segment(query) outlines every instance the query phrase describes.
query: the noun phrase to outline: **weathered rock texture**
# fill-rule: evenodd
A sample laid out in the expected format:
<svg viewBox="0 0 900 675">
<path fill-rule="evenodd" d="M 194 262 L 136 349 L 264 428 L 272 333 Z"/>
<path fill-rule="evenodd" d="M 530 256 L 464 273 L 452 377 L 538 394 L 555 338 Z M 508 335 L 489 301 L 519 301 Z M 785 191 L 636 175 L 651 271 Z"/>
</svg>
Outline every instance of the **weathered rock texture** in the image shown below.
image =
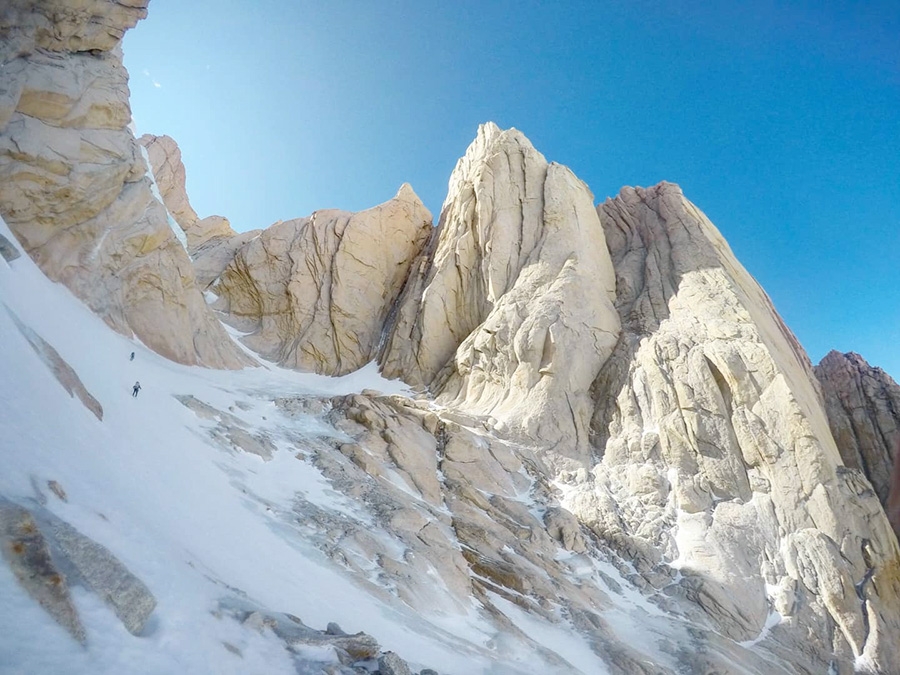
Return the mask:
<svg viewBox="0 0 900 675">
<path fill-rule="evenodd" d="M 65 576 L 59 571 L 51 557 L 47 542 L 32 516 L 27 510 L 0 498 L 0 551 L 21 586 L 37 602 L 78 642 L 85 642 L 86 634 L 71 597 Z"/>
<path fill-rule="evenodd" d="M 137 140 L 147 150 L 151 167 L 165 205 L 167 209 L 187 236 L 188 250 L 192 255 L 202 246 L 215 238 L 229 238 L 236 234 L 232 229 L 228 220 L 224 217 L 215 215 L 200 219 L 190 204 L 185 187 L 186 176 L 180 149 L 171 137 L 146 134 Z"/>
<path fill-rule="evenodd" d="M 0 496 L 0 545 L 3 555 L 22 587 L 79 642 L 86 642 L 86 634 L 76 608 L 72 602 L 69 590 L 72 585 L 83 585 L 110 606 L 129 632 L 139 636 L 156 605 L 156 599 L 144 583 L 133 574 L 107 549 L 40 506 L 30 511 Z M 55 481 L 50 481 L 51 490 L 54 484 L 61 490 Z M 43 495 L 39 492 L 39 498 L 45 502 Z"/>
<path fill-rule="evenodd" d="M 146 623 L 156 606 L 156 599 L 144 583 L 128 570 L 109 550 L 79 532 L 69 524 L 56 518 L 50 518 L 48 527 L 52 540 L 72 567 L 77 580 L 99 596 L 111 607 L 126 629 L 134 635 L 140 635 Z"/>
<path fill-rule="evenodd" d="M 851 672 L 860 663 L 884 673 L 900 658 L 900 552 L 879 501 L 860 472 L 845 466 L 829 427 L 822 396 L 808 359 L 761 289 L 737 261 L 715 227 L 670 183 L 646 190 L 627 188 L 593 212 L 589 191 L 563 167 L 547 163 L 519 133 L 485 125 L 454 173 L 438 230 L 416 263 L 393 319 L 381 358 L 384 373 L 428 388 L 446 408 L 437 422 L 422 421 L 433 442 L 404 418 L 358 400 L 334 408 L 370 431 L 345 430 L 357 439 L 340 449 L 357 468 L 381 478 L 388 467 L 432 506 L 445 503 L 453 516 L 451 524 L 475 590 L 505 594 L 540 614 L 526 597 L 562 603 L 573 616 L 604 604 L 598 597 L 587 606 L 564 586 L 572 571 L 538 562 L 543 535 L 575 551 L 592 549 L 581 526 L 635 567 L 636 581 L 650 594 L 664 594 L 691 620 L 712 630 L 700 639 L 704 658 L 679 654 L 681 667 L 721 669 L 734 660 L 751 672 L 768 672 L 743 647 L 800 672 Z M 537 484 L 554 485 L 561 503 L 539 492 L 545 514 L 522 545 L 513 525 L 531 522 L 517 499 L 523 486 L 505 484 L 518 461 Z M 470 426 L 506 437 L 511 453 L 498 471 L 481 442 L 446 424 L 462 415 Z M 464 566 L 445 553 L 435 565 L 456 596 L 465 588 Z M 591 632 L 605 654 L 615 642 L 599 616 Z M 421 551 L 414 559 L 434 561 L 434 551 Z M 387 572 L 385 552 L 374 555 Z M 524 455 L 523 434 L 534 450 Z M 426 522 L 409 519 L 414 531 Z M 626 654 L 611 662 L 631 663 Z"/>
<path fill-rule="evenodd" d="M 883 369 L 871 367 L 859 354 L 831 351 L 815 369 L 815 374 L 821 384 L 831 429 L 844 463 L 863 472 L 872 484 L 882 503 L 886 502 L 891 483 L 891 474 L 900 437 L 900 387 Z"/>
<path fill-rule="evenodd" d="M 11 317 L 19 330 L 42 361 L 69 395 L 78 398 L 86 408 L 102 421 L 103 417 L 103 409 L 100 403 L 86 388 L 75 370 L 62 357 L 52 345 L 47 342 L 33 330 L 22 322 L 15 313 L 3 304 L 4 308 Z"/>
<path fill-rule="evenodd" d="M 0 188 L 0 213 L 25 249 L 51 279 L 62 282 L 118 332 L 135 335 L 158 353 L 182 363 L 234 368 L 249 362 L 208 310 L 197 286 L 189 259 L 167 223 L 165 209 L 152 195 L 146 165 L 128 125 L 131 119 L 126 74 L 118 45 L 124 32 L 146 15 L 147 0 L 47 0 L 39 3 L 11 0 L 0 9 Z"/>
<path fill-rule="evenodd" d="M 203 303 L 200 288 L 215 290 L 218 308 L 258 354 L 284 365 L 337 375 L 353 371 L 377 355 L 385 374 L 428 389 L 439 403 L 361 395 L 319 401 L 276 399 L 279 414 L 315 415 L 335 429 L 334 436 L 298 439 L 283 427 L 258 435 L 250 425 L 187 394 L 178 399 L 210 424 L 212 442 L 271 458 L 285 445 L 315 465 L 335 490 L 365 506 L 358 515 L 322 508 L 298 493 L 291 505 L 266 505 L 282 527 L 296 531 L 349 572 L 368 592 L 422 611 L 469 612 L 473 605 L 500 636 L 491 655 L 508 656 L 527 648 L 545 672 L 572 672 L 574 666 L 534 641 L 511 620 L 510 604 L 583 637 L 612 673 L 739 672 L 750 673 L 895 672 L 900 659 L 900 549 L 865 469 L 878 490 L 897 430 L 894 384 L 852 364 L 828 371 L 823 381 L 832 420 L 805 353 L 711 223 L 672 184 L 624 191 L 595 210 L 590 190 L 565 167 L 547 162 L 520 132 L 485 125 L 454 171 L 438 228 L 408 185 L 382 206 L 355 214 L 330 210 L 237 236 L 223 219 L 198 219 L 184 192 L 184 169 L 176 146 L 164 137 L 144 138 L 162 198 L 186 235 L 195 268 L 170 228 L 131 132 L 126 80 L 117 43 L 144 14 L 147 0 L 10 0 L 0 12 L 0 213 L 48 276 L 65 283 L 110 325 L 180 362 L 235 367 L 247 362 Z M 107 551 L 65 526 L 50 523 L 43 535 L 27 510 L 0 503 L 2 552 L 19 580 L 79 640 L 85 635 L 50 553 L 59 550 L 82 583 L 104 595 L 130 631 L 139 632 L 156 601 Z M 369 636 L 312 631 L 290 616 L 244 609 L 230 614 L 251 628 L 270 629 L 290 646 L 331 645 L 348 659 L 378 657 L 379 647 Z M 384 655 L 381 668 L 403 669 Z"/>
<path fill-rule="evenodd" d="M 265 433 L 252 431 L 235 416 L 226 412 L 220 411 L 190 395 L 177 395 L 176 399 L 202 419 L 209 420 L 215 420 L 216 425 L 208 430 L 210 437 L 218 443 L 231 449 L 259 456 L 264 462 L 272 459 L 275 448 L 270 438 Z"/>
<path fill-rule="evenodd" d="M 598 208 L 617 275 L 617 301 L 624 332 L 594 383 L 595 411 L 591 426 L 594 460 L 581 470 L 560 476 L 562 503 L 597 535 L 630 557 L 652 585 L 658 572 L 676 567 L 683 576 L 679 591 L 702 608 L 719 632 L 737 641 L 751 641 L 803 672 L 850 672 L 858 658 L 888 673 L 899 660 L 898 548 L 878 499 L 857 470 L 845 468 L 831 434 L 810 362 L 759 286 L 738 263 L 714 226 L 670 183 L 647 189 L 626 188 Z M 777 625 L 766 627 L 777 611 Z"/>
<path fill-rule="evenodd" d="M 495 124 L 485 124 L 453 172 L 440 223 L 427 252 L 417 262 L 400 304 L 380 361 L 385 375 L 429 387 L 441 402 L 466 411 L 494 417 L 497 425 L 552 442 L 574 439 L 575 452 L 585 452 L 590 408 L 588 388 L 616 343 L 620 324 L 614 308 L 615 279 L 602 228 L 587 187 L 562 165 L 548 163 L 518 130 L 501 131 Z"/>
<path fill-rule="evenodd" d="M 192 260 L 198 284 L 202 290 L 209 290 L 234 259 L 240 249 L 259 235 L 262 230 L 253 230 L 228 237 L 214 237 L 208 240 L 192 253 Z"/>
<path fill-rule="evenodd" d="M 404 184 L 394 198 L 383 204 L 358 213 L 330 210 L 318 211 L 305 218 L 276 223 L 240 248 L 213 288 L 221 300 L 215 305 L 232 325 L 248 333 L 241 341 L 265 358 L 287 366 L 339 376 L 357 369 L 373 358 L 381 340 L 384 323 L 406 280 L 411 264 L 431 232 L 431 216 L 409 185 Z"/>
<path fill-rule="evenodd" d="M 639 650 L 623 642 L 602 613 L 611 603 L 600 580 L 594 573 L 580 523 L 545 504 L 552 500 L 547 482 L 550 472 L 537 454 L 525 447 L 470 430 L 477 422 L 467 415 L 434 412 L 425 401 L 360 394 L 330 400 L 325 418 L 340 432 L 332 442 L 299 444 L 335 489 L 367 507 L 371 517 L 357 519 L 317 507 L 298 493 L 289 520 L 301 524 L 307 539 L 352 572 L 368 591 L 389 601 L 392 595 L 420 612 L 467 613 L 474 597 L 486 621 L 505 637 L 492 647 L 501 659 L 524 647 L 534 655 L 533 669 L 556 673 L 575 672 L 571 664 L 545 649 L 511 622 L 498 605 L 508 601 L 552 624 L 559 623 L 586 635 L 591 646 L 609 662 L 611 674 L 659 672 L 642 666 Z M 287 412 L 302 407 L 282 398 L 278 407 Z"/>
<path fill-rule="evenodd" d="M 269 631 L 277 637 L 291 656 L 297 673 L 327 673 L 331 675 L 356 675 L 373 672 L 371 668 L 376 666 L 375 675 L 412 675 L 408 664 L 394 652 L 382 652 L 376 639 L 365 633 L 346 634 L 336 623 L 329 623 L 325 631 L 316 630 L 304 624 L 300 618 L 294 615 L 269 611 L 236 597 L 228 597 L 221 600 L 216 615 L 222 618 L 229 617 L 241 623 L 246 629 L 264 633 Z M 226 648 L 238 654 L 237 648 L 226 643 Z"/>
</svg>

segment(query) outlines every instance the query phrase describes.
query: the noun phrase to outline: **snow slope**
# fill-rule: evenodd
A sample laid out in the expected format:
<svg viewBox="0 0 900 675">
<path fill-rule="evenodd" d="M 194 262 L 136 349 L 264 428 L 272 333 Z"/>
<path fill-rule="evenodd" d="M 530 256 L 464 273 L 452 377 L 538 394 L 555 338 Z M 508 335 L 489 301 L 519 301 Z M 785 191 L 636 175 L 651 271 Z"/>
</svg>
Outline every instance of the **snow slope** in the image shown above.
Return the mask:
<svg viewBox="0 0 900 675">
<path fill-rule="evenodd" d="M 10 263 L 0 260 L 0 496 L 31 510 L 41 505 L 111 551 L 153 592 L 158 604 L 140 636 L 131 635 L 101 598 L 76 584 L 71 593 L 88 637 L 84 648 L 22 589 L 7 564 L 0 559 L 0 674 L 67 673 L 313 673 L 338 660 L 330 647 L 305 649 L 303 667 L 271 630 L 253 630 L 220 607 L 240 605 L 296 615 L 314 630 L 336 621 L 347 633 L 365 632 L 418 669 L 432 668 L 445 675 L 602 674 L 609 668 L 563 615 L 553 624 L 492 593 L 491 604 L 506 618 L 498 623 L 473 599 L 467 610 L 436 607 L 429 613 L 415 612 L 379 581 L 377 566 L 356 576 L 320 550 L 313 523 L 305 523 L 298 502 L 362 526 L 402 561 L 404 545 L 375 524 L 365 505 L 340 492 L 322 475 L 312 458 L 332 441 L 350 441 L 324 417 L 276 405 L 278 397 L 329 397 L 373 389 L 388 393 L 408 393 L 404 384 L 381 379 L 373 364 L 342 379 L 305 374 L 270 366 L 240 371 L 217 371 L 174 364 L 107 327 L 61 285 L 50 282 L 25 254 Z M 596 552 L 580 556 L 559 548 L 572 582 L 602 588 L 609 598 L 602 615 L 621 643 L 634 646 L 659 668 L 679 671 L 672 649 L 689 648 L 706 628 L 652 603 Z M 102 422 L 82 401 L 68 393 L 16 324 L 20 323 L 52 345 L 103 408 Z M 232 447 L 218 432 L 223 417 L 264 441 L 271 460 Z M 734 663 L 733 672 L 767 672 L 763 667 Z M 740 661 L 757 651 L 755 643 L 742 645 Z M 48 489 L 53 480 L 65 490 L 65 501 Z M 520 633 L 516 638 L 498 627 L 504 621 Z M 143 386 L 137 398 L 130 395 L 136 380 Z M 0 219 L 0 235 L 15 238 Z M 538 509 L 525 494 L 523 506 Z"/>
<path fill-rule="evenodd" d="M 268 367 L 238 371 L 215 371 L 175 364 L 111 330 L 60 285 L 51 283 L 25 254 L 10 264 L 0 259 L 0 495 L 27 508 L 45 500 L 46 508 L 107 548 L 150 588 L 159 603 L 141 637 L 131 636 L 101 599 L 81 587 L 72 587 L 73 599 L 87 631 L 87 648 L 80 646 L 19 586 L 7 565 L 0 563 L 0 673 L 198 673 L 297 672 L 289 655 L 273 633 L 250 630 L 215 610 L 223 597 L 240 597 L 269 610 L 294 614 L 317 630 L 334 620 L 348 633 L 364 631 L 415 666 L 434 668 L 442 673 L 528 673 L 539 667 L 528 653 L 506 653 L 501 664 L 492 652 L 497 633 L 473 606 L 469 614 L 421 617 L 402 604 L 367 592 L 303 538 L 301 528 L 286 526 L 283 516 L 297 494 L 319 507 L 365 521 L 365 510 L 334 490 L 311 463 L 296 460 L 296 438 L 318 439 L 340 434 L 317 418 L 283 414 L 273 402 L 277 396 L 336 395 L 372 388 L 388 393 L 406 392 L 402 384 L 381 379 L 372 365 L 344 378 L 331 378 Z M 211 424 L 174 398 L 187 395 L 230 413 L 276 445 L 271 462 L 249 453 L 227 451 L 210 440 Z M 57 350 L 103 407 L 102 421 L 66 392 L 17 327 L 13 314 Z M 605 667 L 577 637 L 565 635 L 560 641 L 547 634 L 559 654 L 586 672 L 605 672 Z M 56 480 L 66 492 L 67 502 L 55 497 L 46 486 Z M 310 657 L 334 661 L 327 649 Z M 130 395 L 136 380 L 143 386 L 138 397 Z M 2 219 L 0 233 L 15 241 Z"/>
</svg>

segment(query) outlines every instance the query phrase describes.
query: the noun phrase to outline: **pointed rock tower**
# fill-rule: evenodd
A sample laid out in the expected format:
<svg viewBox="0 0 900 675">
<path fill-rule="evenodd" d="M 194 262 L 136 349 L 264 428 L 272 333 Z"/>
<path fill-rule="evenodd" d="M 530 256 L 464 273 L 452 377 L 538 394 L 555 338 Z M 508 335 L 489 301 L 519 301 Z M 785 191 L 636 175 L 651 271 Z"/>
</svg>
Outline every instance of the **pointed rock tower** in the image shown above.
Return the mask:
<svg viewBox="0 0 900 675">
<path fill-rule="evenodd" d="M 453 171 L 440 222 L 424 255 L 417 261 L 389 332 L 381 358 L 384 375 L 428 387 L 442 403 L 472 414 L 490 417 L 492 426 L 546 442 L 559 444 L 561 456 L 583 455 L 588 447 L 587 429 L 591 411 L 588 389 L 613 348 L 619 333 L 619 318 L 613 306 L 615 279 L 603 231 L 587 186 L 561 165 L 549 163 L 516 129 L 502 131 L 492 123 L 480 126 L 477 137 Z"/>
</svg>

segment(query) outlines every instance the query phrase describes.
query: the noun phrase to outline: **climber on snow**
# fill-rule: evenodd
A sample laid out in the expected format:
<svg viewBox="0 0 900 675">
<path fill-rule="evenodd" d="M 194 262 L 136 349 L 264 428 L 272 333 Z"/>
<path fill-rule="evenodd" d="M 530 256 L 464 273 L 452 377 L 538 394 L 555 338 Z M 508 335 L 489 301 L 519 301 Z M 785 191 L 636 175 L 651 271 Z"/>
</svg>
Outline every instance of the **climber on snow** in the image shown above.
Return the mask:
<svg viewBox="0 0 900 675">
<path fill-rule="evenodd" d="M 133 397 L 137 397 L 139 392 L 141 388 L 140 382 L 136 381 L 133 387 Z"/>
</svg>

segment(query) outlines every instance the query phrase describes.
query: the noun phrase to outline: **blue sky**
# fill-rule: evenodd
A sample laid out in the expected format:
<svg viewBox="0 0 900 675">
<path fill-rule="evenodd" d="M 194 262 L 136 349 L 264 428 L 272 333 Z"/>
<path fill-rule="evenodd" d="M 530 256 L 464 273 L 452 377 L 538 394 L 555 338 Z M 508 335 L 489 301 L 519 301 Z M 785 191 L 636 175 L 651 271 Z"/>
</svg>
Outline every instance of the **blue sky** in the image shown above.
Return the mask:
<svg viewBox="0 0 900 675">
<path fill-rule="evenodd" d="M 626 185 L 651 185 L 663 180 L 675 181 L 720 229 L 743 264 L 757 278 L 816 363 L 831 348 L 856 351 L 900 380 L 900 37 L 900 2 L 645 2 L 487 2 L 395 2 L 272 0 L 151 0 L 149 17 L 125 36 L 124 45 L 137 131 L 172 135 L 182 148 L 192 203 L 200 215 L 222 214 L 240 231 L 325 208 L 363 209 L 391 198 L 402 182 L 410 182 L 437 219 L 451 170 L 483 121 L 520 128 L 547 158 L 570 166 L 601 201 Z"/>
</svg>

